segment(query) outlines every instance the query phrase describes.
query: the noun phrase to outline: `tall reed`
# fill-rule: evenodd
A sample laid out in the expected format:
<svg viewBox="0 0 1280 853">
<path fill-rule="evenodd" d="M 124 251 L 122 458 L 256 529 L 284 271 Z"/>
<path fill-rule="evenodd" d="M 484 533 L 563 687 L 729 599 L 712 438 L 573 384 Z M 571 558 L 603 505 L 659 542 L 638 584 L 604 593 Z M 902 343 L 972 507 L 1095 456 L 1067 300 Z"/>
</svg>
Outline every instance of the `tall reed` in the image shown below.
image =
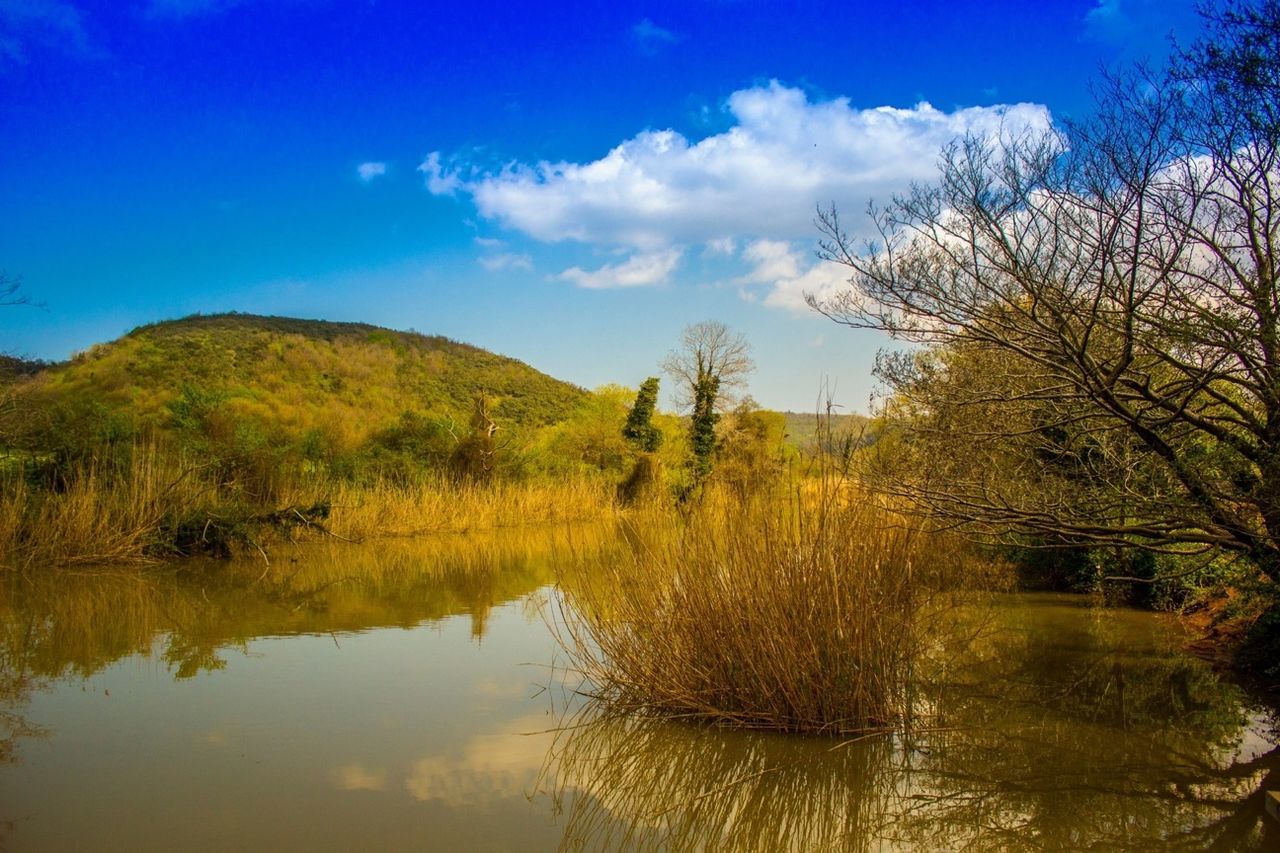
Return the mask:
<svg viewBox="0 0 1280 853">
<path fill-rule="evenodd" d="M 313 492 L 331 502 L 332 512 L 329 529 L 337 535 L 353 539 L 380 536 L 409 536 L 441 532 L 463 532 L 540 524 L 599 519 L 612 513 L 614 505 L 613 484 L 587 478 L 479 483 L 457 482 L 442 476 L 407 485 L 383 481 L 365 485 L 338 481 Z"/>
<path fill-rule="evenodd" d="M 324 531 L 351 540 L 448 532 L 467 532 L 529 525 L 601 519 L 612 515 L 615 506 L 613 484 L 588 478 L 467 484 L 442 476 L 407 485 L 383 481 L 364 484 L 329 478 L 281 478 L 269 506 L 234 483 L 219 482 L 216 473 L 165 446 L 148 444 L 132 448 L 127 457 L 109 466 L 90 461 L 66 473 L 56 488 L 34 487 L 17 471 L 0 480 L 0 566 L 41 568 L 89 564 L 139 564 L 192 552 L 188 539 L 198 540 L 196 550 L 212 550 L 201 544 L 213 539 L 257 553 L 272 542 L 276 517 L 299 521 L 288 534 Z M 331 512 L 322 525 L 288 508 L 326 506 Z"/>
<path fill-rule="evenodd" d="M 150 444 L 133 448 L 121 472 L 91 461 L 66 476 L 57 489 L 31 487 L 21 475 L 11 475 L 0 485 L 0 562 L 12 566 L 37 566 L 144 562 L 163 521 L 209 501 L 213 485 L 201 476 L 200 470 Z"/>
<path fill-rule="evenodd" d="M 797 489 L 789 502 L 710 500 L 690 514 L 676 534 L 635 548 L 630 557 L 581 575 L 564 577 L 564 600 L 554 624 L 569 655 L 588 683 L 586 689 L 613 707 L 690 717 L 737 726 L 827 734 L 888 728 L 907 714 L 910 669 L 925 637 L 932 590 L 942 588 L 964 557 L 958 544 L 927 534 L 875 497 L 825 477 L 811 488 Z"/>
</svg>

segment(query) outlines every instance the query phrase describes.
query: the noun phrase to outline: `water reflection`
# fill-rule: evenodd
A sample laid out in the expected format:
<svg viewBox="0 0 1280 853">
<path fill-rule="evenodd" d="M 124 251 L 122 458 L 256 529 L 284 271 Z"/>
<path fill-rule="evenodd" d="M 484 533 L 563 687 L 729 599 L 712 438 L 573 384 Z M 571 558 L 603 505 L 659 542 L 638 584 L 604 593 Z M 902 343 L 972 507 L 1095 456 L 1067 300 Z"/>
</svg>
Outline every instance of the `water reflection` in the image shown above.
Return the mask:
<svg viewBox="0 0 1280 853">
<path fill-rule="evenodd" d="M 1279 782 L 1280 753 L 1270 736 L 1270 720 L 1251 707 L 1240 690 L 1174 649 L 1177 633 L 1167 621 L 1142 612 L 1085 610 L 1065 598 L 1010 598 L 983 619 L 989 622 L 969 655 L 940 666 L 925 691 L 928 716 L 915 732 L 841 744 L 694 728 L 662 720 L 617 718 L 590 708 L 558 739 L 551 762 L 553 800 L 566 816 L 563 849 L 700 849 L 781 850 L 917 848 L 928 849 L 1266 849 L 1280 840 L 1262 808 L 1262 790 Z"/>
<path fill-rule="evenodd" d="M 409 629 L 461 615 L 470 617 L 472 639 L 482 641 L 493 608 L 524 599 L 553 582 L 560 563 L 611 548 L 617 541 L 610 528 L 547 528 L 481 536 L 450 536 L 382 542 L 373 547 L 355 548 L 339 543 L 312 543 L 302 548 L 278 550 L 271 566 L 258 562 L 189 562 L 180 568 L 145 572 L 61 572 L 0 579 L 0 764 L 14 760 L 17 743 L 42 731 L 24 718 L 22 710 L 32 693 L 60 680 L 88 678 L 121 660 L 135 655 L 162 661 L 175 678 L 184 680 L 226 669 L 228 652 L 244 652 L 252 638 L 318 634 L 341 635 L 387 627 Z M 511 687 L 491 680 L 482 687 L 495 697 L 511 697 Z"/>
<path fill-rule="evenodd" d="M 1178 651 L 1177 625 L 1153 614 L 1084 608 L 1073 598 L 1001 597 L 997 605 L 957 612 L 957 628 L 974 637 L 964 656 L 940 647 L 924 670 L 914 731 L 848 742 L 705 729 L 671 720 L 612 716 L 592 706 L 576 706 L 571 725 L 554 733 L 565 687 L 535 695 L 545 672 L 519 666 L 548 662 L 554 645 L 535 605 L 566 565 L 581 571 L 636 544 L 610 530 L 575 529 L 386 543 L 373 548 L 320 545 L 257 563 L 189 565 L 180 572 L 80 575 L 8 580 L 0 592 L 0 838 L 18 846 L 118 848 L 379 848 L 841 850 L 888 849 L 1265 849 L 1280 839 L 1263 815 L 1262 790 L 1280 786 L 1280 760 L 1267 715 L 1241 690 Z M 4 821 L 32 817 L 6 833 Z"/>
</svg>

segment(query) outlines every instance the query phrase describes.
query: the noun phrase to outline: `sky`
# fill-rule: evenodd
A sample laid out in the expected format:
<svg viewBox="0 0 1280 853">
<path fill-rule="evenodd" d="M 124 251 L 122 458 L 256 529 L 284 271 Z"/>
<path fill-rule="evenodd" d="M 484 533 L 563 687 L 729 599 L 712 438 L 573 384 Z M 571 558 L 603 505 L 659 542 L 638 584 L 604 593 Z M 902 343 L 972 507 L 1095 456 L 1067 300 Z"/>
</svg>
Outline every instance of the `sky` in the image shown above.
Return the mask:
<svg viewBox="0 0 1280 853">
<path fill-rule="evenodd" d="M 866 230 L 865 205 L 936 177 L 937 152 L 958 134 L 1041 127 L 1090 113 L 1090 86 L 1102 69 L 1166 60 L 1172 36 L 1188 44 L 1200 29 L 1192 0 L 940 0 L 779 4 L 742 0 L 684 0 L 668 3 L 451 3 L 321 0 L 0 0 L 0 266 L 38 306 L 0 306 L 0 351 L 57 361 L 148 322 L 227 310 L 363 322 L 448 336 L 523 360 L 544 372 L 589 388 L 612 382 L 635 387 L 657 368 L 685 325 L 713 318 L 747 337 L 757 363 L 750 394 L 766 408 L 814 411 L 826 388 L 847 411 L 867 411 L 877 386 L 871 372 L 877 350 L 896 345 L 879 333 L 842 327 L 806 308 L 804 293 L 829 294 L 846 285 L 844 268 L 816 259 L 815 209 L 834 202 L 855 235 Z"/>
</svg>

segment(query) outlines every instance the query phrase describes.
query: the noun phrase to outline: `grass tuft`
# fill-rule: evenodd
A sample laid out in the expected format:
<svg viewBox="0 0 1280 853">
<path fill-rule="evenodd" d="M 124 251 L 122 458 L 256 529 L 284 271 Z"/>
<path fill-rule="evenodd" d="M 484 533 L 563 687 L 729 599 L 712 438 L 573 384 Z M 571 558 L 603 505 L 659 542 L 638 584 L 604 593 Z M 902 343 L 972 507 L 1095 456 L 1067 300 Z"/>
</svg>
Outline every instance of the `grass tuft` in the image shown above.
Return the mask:
<svg viewBox="0 0 1280 853">
<path fill-rule="evenodd" d="M 967 558 L 959 543 L 927 533 L 875 497 L 826 479 L 798 492 L 783 506 L 766 501 L 705 500 L 675 535 L 634 548 L 630 557 L 562 581 L 565 594 L 554 625 L 567 652 L 588 683 L 587 691 L 613 708 L 693 718 L 725 725 L 796 732 L 835 734 L 889 729 L 907 716 L 912 667 L 926 641 L 931 615 L 942 606 L 937 592 L 946 588 Z"/>
</svg>

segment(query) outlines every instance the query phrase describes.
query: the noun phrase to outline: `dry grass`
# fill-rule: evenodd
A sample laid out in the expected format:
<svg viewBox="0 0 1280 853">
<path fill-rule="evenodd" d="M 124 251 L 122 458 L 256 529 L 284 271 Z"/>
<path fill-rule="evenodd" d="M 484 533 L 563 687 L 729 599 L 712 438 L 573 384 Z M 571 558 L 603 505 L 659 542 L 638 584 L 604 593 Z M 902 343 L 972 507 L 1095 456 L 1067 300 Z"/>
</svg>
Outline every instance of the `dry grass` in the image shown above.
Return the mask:
<svg viewBox="0 0 1280 853">
<path fill-rule="evenodd" d="M 586 689 L 613 707 L 689 717 L 736 726 L 834 734 L 889 728 L 908 714 L 910 672 L 926 637 L 928 617 L 939 605 L 933 593 L 950 585 L 947 575 L 960 570 L 966 556 L 956 543 L 927 534 L 875 498 L 831 479 L 822 479 L 816 487 L 798 490 L 788 505 L 713 499 L 689 516 L 678 534 L 635 548 L 630 558 L 564 580 L 565 596 L 555 626 L 568 653 L 589 684 Z"/>
<path fill-rule="evenodd" d="M 122 476 L 108 476 L 92 463 L 68 479 L 61 490 L 32 489 L 18 476 L 0 484 L 0 563 L 12 567 L 137 563 L 147 562 L 147 551 L 165 517 L 208 500 L 212 487 L 196 469 L 182 464 L 152 446 L 136 448 L 130 457 L 129 468 Z"/>
<path fill-rule="evenodd" d="M 82 565 L 144 564 L 175 551 L 172 540 L 179 525 L 217 525 L 256 555 L 272 541 L 272 532 L 255 519 L 280 507 L 256 505 L 233 487 L 219 486 L 203 468 L 155 445 L 133 450 L 126 470 L 112 475 L 92 464 L 70 476 L 60 491 L 32 487 L 19 475 L 0 482 L 0 567 L 38 569 Z M 501 482 L 485 485 L 458 484 L 443 478 L 409 487 L 385 483 L 355 485 L 342 481 L 301 482 L 281 487 L 277 498 L 283 506 L 309 506 L 326 501 L 333 510 L 325 528 L 340 538 L 351 540 L 474 531 L 607 518 L 615 512 L 612 485 L 589 480 Z"/>
<path fill-rule="evenodd" d="M 343 538 L 360 539 L 382 536 L 409 536 L 445 532 L 463 532 L 542 524 L 599 519 L 612 514 L 614 507 L 613 486 L 600 480 L 581 479 L 498 482 L 487 484 L 457 484 L 444 477 L 420 484 L 402 485 L 387 483 L 360 485 L 337 483 L 321 492 L 333 505 L 329 528 Z"/>
</svg>

